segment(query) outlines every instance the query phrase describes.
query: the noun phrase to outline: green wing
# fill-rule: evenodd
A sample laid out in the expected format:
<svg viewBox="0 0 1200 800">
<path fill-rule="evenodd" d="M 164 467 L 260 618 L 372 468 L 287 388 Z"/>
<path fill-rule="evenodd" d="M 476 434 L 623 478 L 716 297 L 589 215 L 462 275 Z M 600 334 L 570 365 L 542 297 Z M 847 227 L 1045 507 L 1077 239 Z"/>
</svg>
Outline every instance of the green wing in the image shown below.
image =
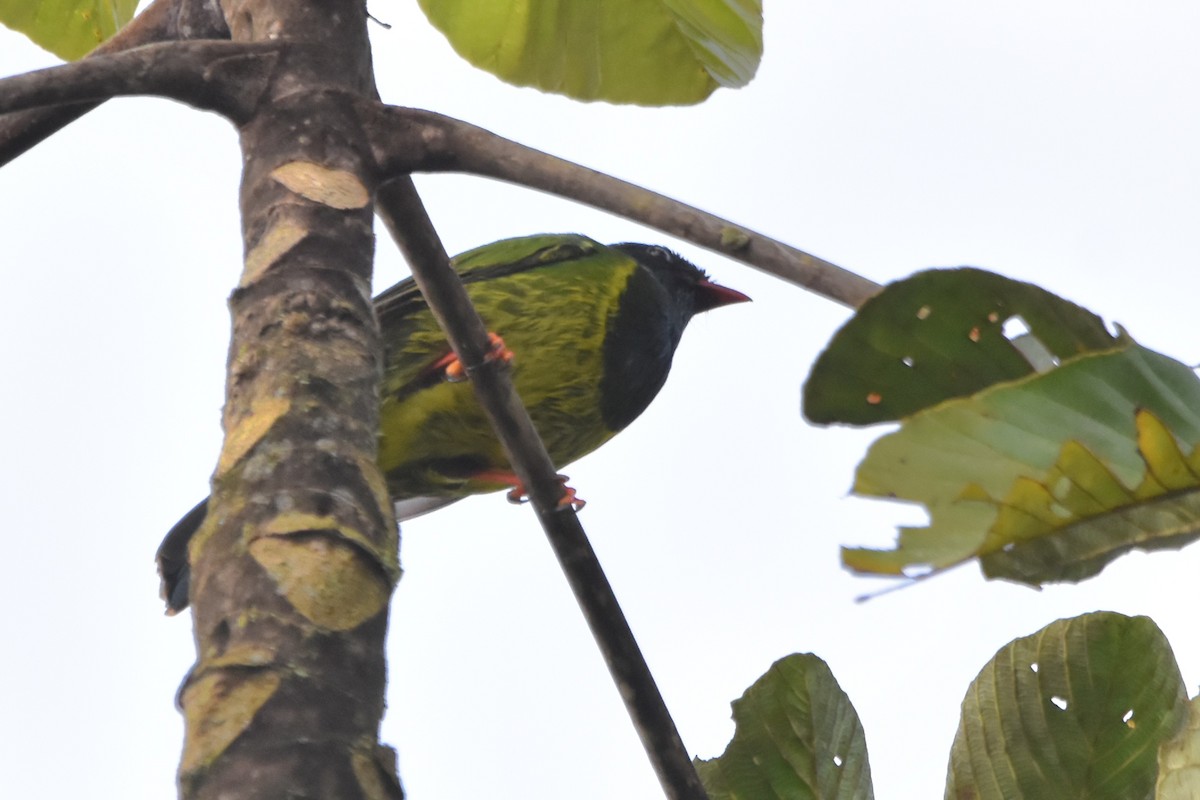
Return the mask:
<svg viewBox="0 0 1200 800">
<path fill-rule="evenodd" d="M 453 258 L 451 262 L 465 284 L 511 274 L 555 263 L 584 257 L 607 248 L 587 237 L 574 234 L 544 234 L 502 240 L 472 249 Z M 426 309 L 425 303 L 412 277 L 397 283 L 374 298 L 374 303 L 382 325 Z"/>
<path fill-rule="evenodd" d="M 412 278 L 407 278 L 386 290 L 374 300 L 387 354 L 385 363 L 384 396 L 401 396 L 424 386 L 428 366 L 450 350 L 444 336 L 433 318 L 424 299 Z M 603 252 L 615 252 L 587 237 L 573 234 L 550 235 L 545 234 L 497 241 L 465 252 L 452 259 L 452 264 L 466 285 L 502 278 L 541 267 L 570 262 Z M 468 289 L 477 303 L 478 287 Z"/>
</svg>

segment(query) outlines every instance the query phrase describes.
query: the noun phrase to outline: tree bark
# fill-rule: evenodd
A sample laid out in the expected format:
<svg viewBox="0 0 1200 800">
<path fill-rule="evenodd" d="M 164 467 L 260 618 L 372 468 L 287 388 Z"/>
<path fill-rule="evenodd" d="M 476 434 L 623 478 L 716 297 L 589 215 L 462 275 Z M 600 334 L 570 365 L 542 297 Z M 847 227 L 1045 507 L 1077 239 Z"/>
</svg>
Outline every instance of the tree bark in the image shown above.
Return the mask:
<svg viewBox="0 0 1200 800">
<path fill-rule="evenodd" d="M 378 743 L 386 674 L 384 652 L 389 596 L 399 575 L 396 528 L 386 487 L 376 464 L 381 346 L 371 303 L 373 162 L 354 115 L 352 98 L 373 98 L 365 8 L 361 3 L 231 0 L 222 4 L 234 42 L 294 40 L 309 44 L 275 71 L 259 105 L 240 128 L 244 165 L 241 200 L 245 257 L 243 276 L 231 299 L 233 325 L 224 416 L 225 442 L 214 477 L 206 522 L 190 547 L 197 660 L 180 694 L 187 727 L 179 781 L 183 798 L 315 797 L 330 798 L 401 798 L 392 752 Z"/>
</svg>

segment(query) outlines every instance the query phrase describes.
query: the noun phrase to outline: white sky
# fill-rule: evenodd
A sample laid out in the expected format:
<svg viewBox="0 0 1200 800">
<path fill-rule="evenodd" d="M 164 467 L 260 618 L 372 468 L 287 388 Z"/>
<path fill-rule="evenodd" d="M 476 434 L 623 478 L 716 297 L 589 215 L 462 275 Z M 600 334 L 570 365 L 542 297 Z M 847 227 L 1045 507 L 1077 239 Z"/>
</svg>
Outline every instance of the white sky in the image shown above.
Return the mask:
<svg viewBox="0 0 1200 800">
<path fill-rule="evenodd" d="M 755 82 L 694 109 L 652 110 L 578 104 L 505 85 L 459 61 L 410 3 L 376 3 L 371 10 L 395 27 L 373 30 L 380 87 L 387 101 L 435 109 L 701 206 L 883 282 L 929 266 L 976 265 L 1039 283 L 1126 325 L 1143 342 L 1188 362 L 1200 361 L 1195 325 L 1200 163 L 1200 8 L 1195 3 L 767 0 L 766 56 Z M 161 534 L 203 494 L 216 459 L 228 323 L 224 300 L 240 274 L 236 135 L 224 121 L 160 100 L 115 101 L 0 171 L 0 268 L 7 300 L 0 322 L 5 433 L 0 478 L 6 556 L 0 560 L 0 793 L 7 797 L 160 799 L 171 795 L 182 730 L 172 694 L 193 658 L 189 619 L 162 617 L 152 557 Z M 874 433 L 809 428 L 798 415 L 799 388 L 816 353 L 847 314 L 840 307 L 702 250 L 679 246 L 698 263 L 756 300 L 697 319 L 684 339 L 671 380 L 654 406 L 615 442 L 567 471 L 589 505 L 582 516 L 690 749 L 703 757 L 720 753 L 732 732 L 728 705 L 779 656 L 811 650 L 826 659 L 863 719 L 880 800 L 940 796 L 962 693 L 995 649 L 1056 619 L 1100 608 L 1152 616 L 1169 635 L 1193 692 L 1200 670 L 1191 591 L 1200 550 L 1123 558 L 1092 582 L 1040 591 L 983 580 L 974 566 L 860 606 L 852 598 L 881 585 L 840 570 L 839 544 L 890 544 L 896 524 L 921 518 L 915 511 L 845 496 L 855 465 Z M 659 788 L 533 515 L 496 496 L 471 500 L 406 525 L 389 648 L 392 676 L 383 738 L 397 748 L 410 798 L 657 798 Z M 418 181 L 451 252 L 514 234 L 579 231 L 604 241 L 671 239 L 569 203 L 472 178 L 434 176 Z M 0 29 L 0 75 L 55 63 L 19 36 Z M 379 288 L 405 274 L 388 241 L 380 240 Z"/>
</svg>

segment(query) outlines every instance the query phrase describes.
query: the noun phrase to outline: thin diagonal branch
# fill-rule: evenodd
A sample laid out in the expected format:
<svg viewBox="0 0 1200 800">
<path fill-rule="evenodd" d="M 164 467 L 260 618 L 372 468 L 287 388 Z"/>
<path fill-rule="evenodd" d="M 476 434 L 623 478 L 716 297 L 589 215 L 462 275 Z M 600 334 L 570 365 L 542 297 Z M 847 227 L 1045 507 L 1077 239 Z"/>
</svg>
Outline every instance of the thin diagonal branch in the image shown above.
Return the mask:
<svg viewBox="0 0 1200 800">
<path fill-rule="evenodd" d="M 198 39 L 220 39 L 228 37 L 228 30 L 216 0 L 156 0 L 127 25 L 89 54 L 89 58 L 119 52 L 143 45 L 163 41 Z M 7 163 L 96 107 L 98 102 L 37 108 L 0 117 L 0 167 Z"/>
<path fill-rule="evenodd" d="M 158 43 L 23 74 L 0 80 L 0 114 L 52 105 L 103 101 L 117 96 L 154 95 L 177 100 L 202 109 L 216 111 L 236 122 L 244 121 L 256 108 L 277 60 L 290 45 L 280 42 L 251 43 L 202 41 Z"/>
<path fill-rule="evenodd" d="M 414 172 L 458 171 L 496 178 L 581 202 L 657 229 L 742 262 L 848 306 L 856 307 L 879 290 L 880 285 L 827 261 L 703 211 L 613 177 L 508 140 L 476 126 L 432 112 L 394 107 L 378 108 L 367 126 L 385 177 Z"/>
<path fill-rule="evenodd" d="M 676 728 L 605 575 L 572 508 L 558 508 L 562 488 L 548 454 L 500 361 L 486 358 L 490 348 L 484 323 L 475 312 L 411 181 L 406 175 L 380 188 L 376 207 L 410 264 L 415 279 L 458 356 L 468 371 L 480 402 L 490 418 L 516 472 L 525 485 L 543 527 L 602 652 L 620 694 L 669 800 L 707 800 L 706 794 Z"/>
</svg>

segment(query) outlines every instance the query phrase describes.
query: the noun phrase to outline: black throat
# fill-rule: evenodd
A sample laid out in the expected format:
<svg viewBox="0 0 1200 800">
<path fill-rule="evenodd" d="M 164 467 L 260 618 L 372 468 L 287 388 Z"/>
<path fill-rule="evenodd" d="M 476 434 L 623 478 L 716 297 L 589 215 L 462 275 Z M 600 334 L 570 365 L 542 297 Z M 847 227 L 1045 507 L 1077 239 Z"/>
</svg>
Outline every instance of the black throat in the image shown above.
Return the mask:
<svg viewBox="0 0 1200 800">
<path fill-rule="evenodd" d="M 620 431 L 645 410 L 664 384 L 670 369 L 674 352 L 687 319 L 677 320 L 675 304 L 664 287 L 648 269 L 640 268 L 633 273 L 619 301 L 617 310 L 610 318 L 604 342 L 604 373 L 600 386 L 600 411 L 605 425 L 612 431 Z"/>
</svg>

